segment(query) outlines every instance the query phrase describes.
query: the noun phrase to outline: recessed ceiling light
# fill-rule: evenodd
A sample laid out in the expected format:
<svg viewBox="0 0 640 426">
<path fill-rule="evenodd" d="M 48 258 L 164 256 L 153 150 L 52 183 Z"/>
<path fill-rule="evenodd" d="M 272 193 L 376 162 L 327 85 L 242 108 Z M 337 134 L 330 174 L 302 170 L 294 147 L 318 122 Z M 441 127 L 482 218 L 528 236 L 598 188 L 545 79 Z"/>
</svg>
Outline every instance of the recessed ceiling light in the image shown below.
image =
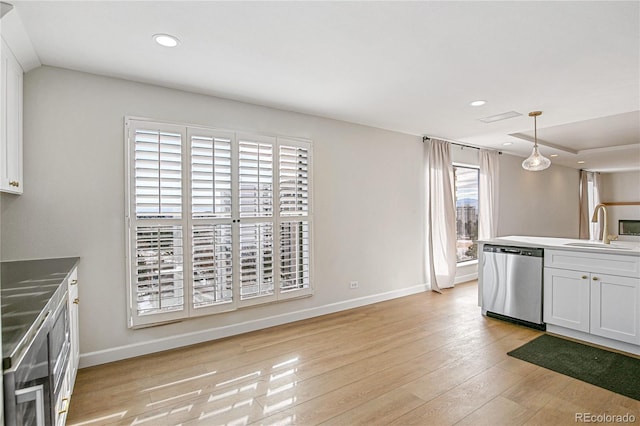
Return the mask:
<svg viewBox="0 0 640 426">
<path fill-rule="evenodd" d="M 558 157 L 558 154 L 550 154 L 549 156 L 553 158 Z"/>
<path fill-rule="evenodd" d="M 508 146 L 513 145 L 513 142 L 507 142 L 503 143 L 503 146 Z"/>
<path fill-rule="evenodd" d="M 167 34 L 157 34 L 153 35 L 153 40 L 160 45 L 166 47 L 175 47 L 179 44 L 179 40 L 175 37 Z"/>
<path fill-rule="evenodd" d="M 586 162 L 584 161 L 577 161 L 578 164 L 583 164 Z"/>
<path fill-rule="evenodd" d="M 485 100 L 475 100 L 470 103 L 470 106 L 481 106 L 487 103 L 486 102 Z"/>
</svg>

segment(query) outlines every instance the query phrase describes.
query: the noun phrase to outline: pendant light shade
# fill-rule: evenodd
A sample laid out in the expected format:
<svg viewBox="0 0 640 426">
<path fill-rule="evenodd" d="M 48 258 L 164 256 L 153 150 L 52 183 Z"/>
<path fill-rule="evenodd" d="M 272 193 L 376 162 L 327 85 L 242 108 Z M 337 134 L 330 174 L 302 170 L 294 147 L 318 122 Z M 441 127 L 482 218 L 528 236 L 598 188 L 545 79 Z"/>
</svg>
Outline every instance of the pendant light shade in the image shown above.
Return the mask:
<svg viewBox="0 0 640 426">
<path fill-rule="evenodd" d="M 544 157 L 539 151 L 537 141 L 537 126 L 536 117 L 543 113 L 540 111 L 534 111 L 529 113 L 529 116 L 534 117 L 534 145 L 532 153 L 527 159 L 523 161 L 522 166 L 525 170 L 532 171 L 539 171 L 547 169 L 550 166 L 551 162 L 548 158 Z"/>
</svg>

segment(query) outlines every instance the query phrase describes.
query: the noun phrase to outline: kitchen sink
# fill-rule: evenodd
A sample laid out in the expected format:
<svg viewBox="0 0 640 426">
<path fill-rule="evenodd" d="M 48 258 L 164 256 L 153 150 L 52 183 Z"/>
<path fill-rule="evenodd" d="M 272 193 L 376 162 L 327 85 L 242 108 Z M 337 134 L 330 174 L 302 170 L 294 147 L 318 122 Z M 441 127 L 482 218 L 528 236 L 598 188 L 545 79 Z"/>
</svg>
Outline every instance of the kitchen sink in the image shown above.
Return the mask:
<svg viewBox="0 0 640 426">
<path fill-rule="evenodd" d="M 586 242 L 584 243 L 577 242 L 575 243 L 568 243 L 564 244 L 565 246 L 582 247 L 593 248 L 604 249 L 627 250 L 631 249 L 630 247 L 614 244 L 613 243 L 608 245 L 606 244 L 593 242 L 593 243 Z"/>
</svg>

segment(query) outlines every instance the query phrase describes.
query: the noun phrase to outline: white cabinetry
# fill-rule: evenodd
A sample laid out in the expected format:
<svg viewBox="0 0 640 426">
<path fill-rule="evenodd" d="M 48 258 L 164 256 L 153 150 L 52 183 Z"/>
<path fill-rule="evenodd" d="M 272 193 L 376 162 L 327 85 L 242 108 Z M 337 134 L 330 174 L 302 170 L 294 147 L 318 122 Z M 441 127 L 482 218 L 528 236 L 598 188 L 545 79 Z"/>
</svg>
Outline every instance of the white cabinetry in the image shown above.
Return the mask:
<svg viewBox="0 0 640 426">
<path fill-rule="evenodd" d="M 640 278 L 623 277 L 600 274 L 593 274 L 591 284 L 591 317 L 590 332 L 596 335 L 635 344 L 640 344 L 640 324 L 639 320 L 640 308 Z"/>
<path fill-rule="evenodd" d="M 70 373 L 70 389 L 73 391 L 75 380 L 77 373 L 79 362 L 79 308 L 77 268 L 72 271 L 69 280 L 69 289 L 68 293 L 69 297 L 69 309 L 71 342 L 70 361 L 69 371 Z"/>
<path fill-rule="evenodd" d="M 66 424 L 66 420 L 69 408 L 70 398 L 70 392 L 69 369 L 67 372 L 63 380 L 62 389 L 55 404 L 55 426 L 63 426 Z"/>
<path fill-rule="evenodd" d="M 69 324 L 70 334 L 70 349 L 69 364 L 63 382 L 61 391 L 55 404 L 55 426 L 64 426 L 66 422 L 71 396 L 73 390 L 78 368 L 79 358 L 78 301 L 78 290 L 77 267 L 70 272 L 67 283 L 68 289 Z"/>
<path fill-rule="evenodd" d="M 544 321 L 548 324 L 640 346 L 640 257 L 613 254 L 577 252 L 558 250 L 545 250 L 544 296 Z"/>
<path fill-rule="evenodd" d="M 589 276 L 582 272 L 552 268 L 544 268 L 544 293 L 543 310 L 544 322 L 561 326 L 589 333 L 590 301 L 590 288 L 588 280 Z"/>
<path fill-rule="evenodd" d="M 23 70 L 4 40 L 1 40 L 0 58 L 1 62 L 0 81 L 1 90 L 0 101 L 0 191 L 21 194 L 23 190 L 23 143 L 22 139 L 23 117 Z"/>
</svg>

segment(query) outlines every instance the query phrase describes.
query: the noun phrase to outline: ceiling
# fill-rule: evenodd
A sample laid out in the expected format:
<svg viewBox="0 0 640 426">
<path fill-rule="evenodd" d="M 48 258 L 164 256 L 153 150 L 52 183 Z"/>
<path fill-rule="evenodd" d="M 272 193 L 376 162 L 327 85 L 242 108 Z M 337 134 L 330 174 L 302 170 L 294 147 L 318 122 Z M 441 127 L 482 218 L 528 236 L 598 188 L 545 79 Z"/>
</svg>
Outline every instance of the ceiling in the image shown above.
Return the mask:
<svg viewBox="0 0 640 426">
<path fill-rule="evenodd" d="M 8 0 L 16 7 L 2 19 L 3 38 L 15 38 L 16 54 L 27 69 L 43 64 L 149 83 L 418 135 L 428 135 L 527 157 L 532 148 L 533 122 L 527 112 L 543 110 L 538 120 L 538 140 L 544 155 L 557 154 L 552 163 L 601 171 L 640 170 L 640 2 L 478 2 L 232 2 L 144 1 L 72 2 Z M 155 33 L 169 33 L 180 38 L 180 46 L 168 50 L 151 41 Z M 486 124 L 478 119 L 515 110 L 521 116 Z M 488 101 L 484 106 L 472 107 L 468 103 L 479 98 Z"/>
</svg>

